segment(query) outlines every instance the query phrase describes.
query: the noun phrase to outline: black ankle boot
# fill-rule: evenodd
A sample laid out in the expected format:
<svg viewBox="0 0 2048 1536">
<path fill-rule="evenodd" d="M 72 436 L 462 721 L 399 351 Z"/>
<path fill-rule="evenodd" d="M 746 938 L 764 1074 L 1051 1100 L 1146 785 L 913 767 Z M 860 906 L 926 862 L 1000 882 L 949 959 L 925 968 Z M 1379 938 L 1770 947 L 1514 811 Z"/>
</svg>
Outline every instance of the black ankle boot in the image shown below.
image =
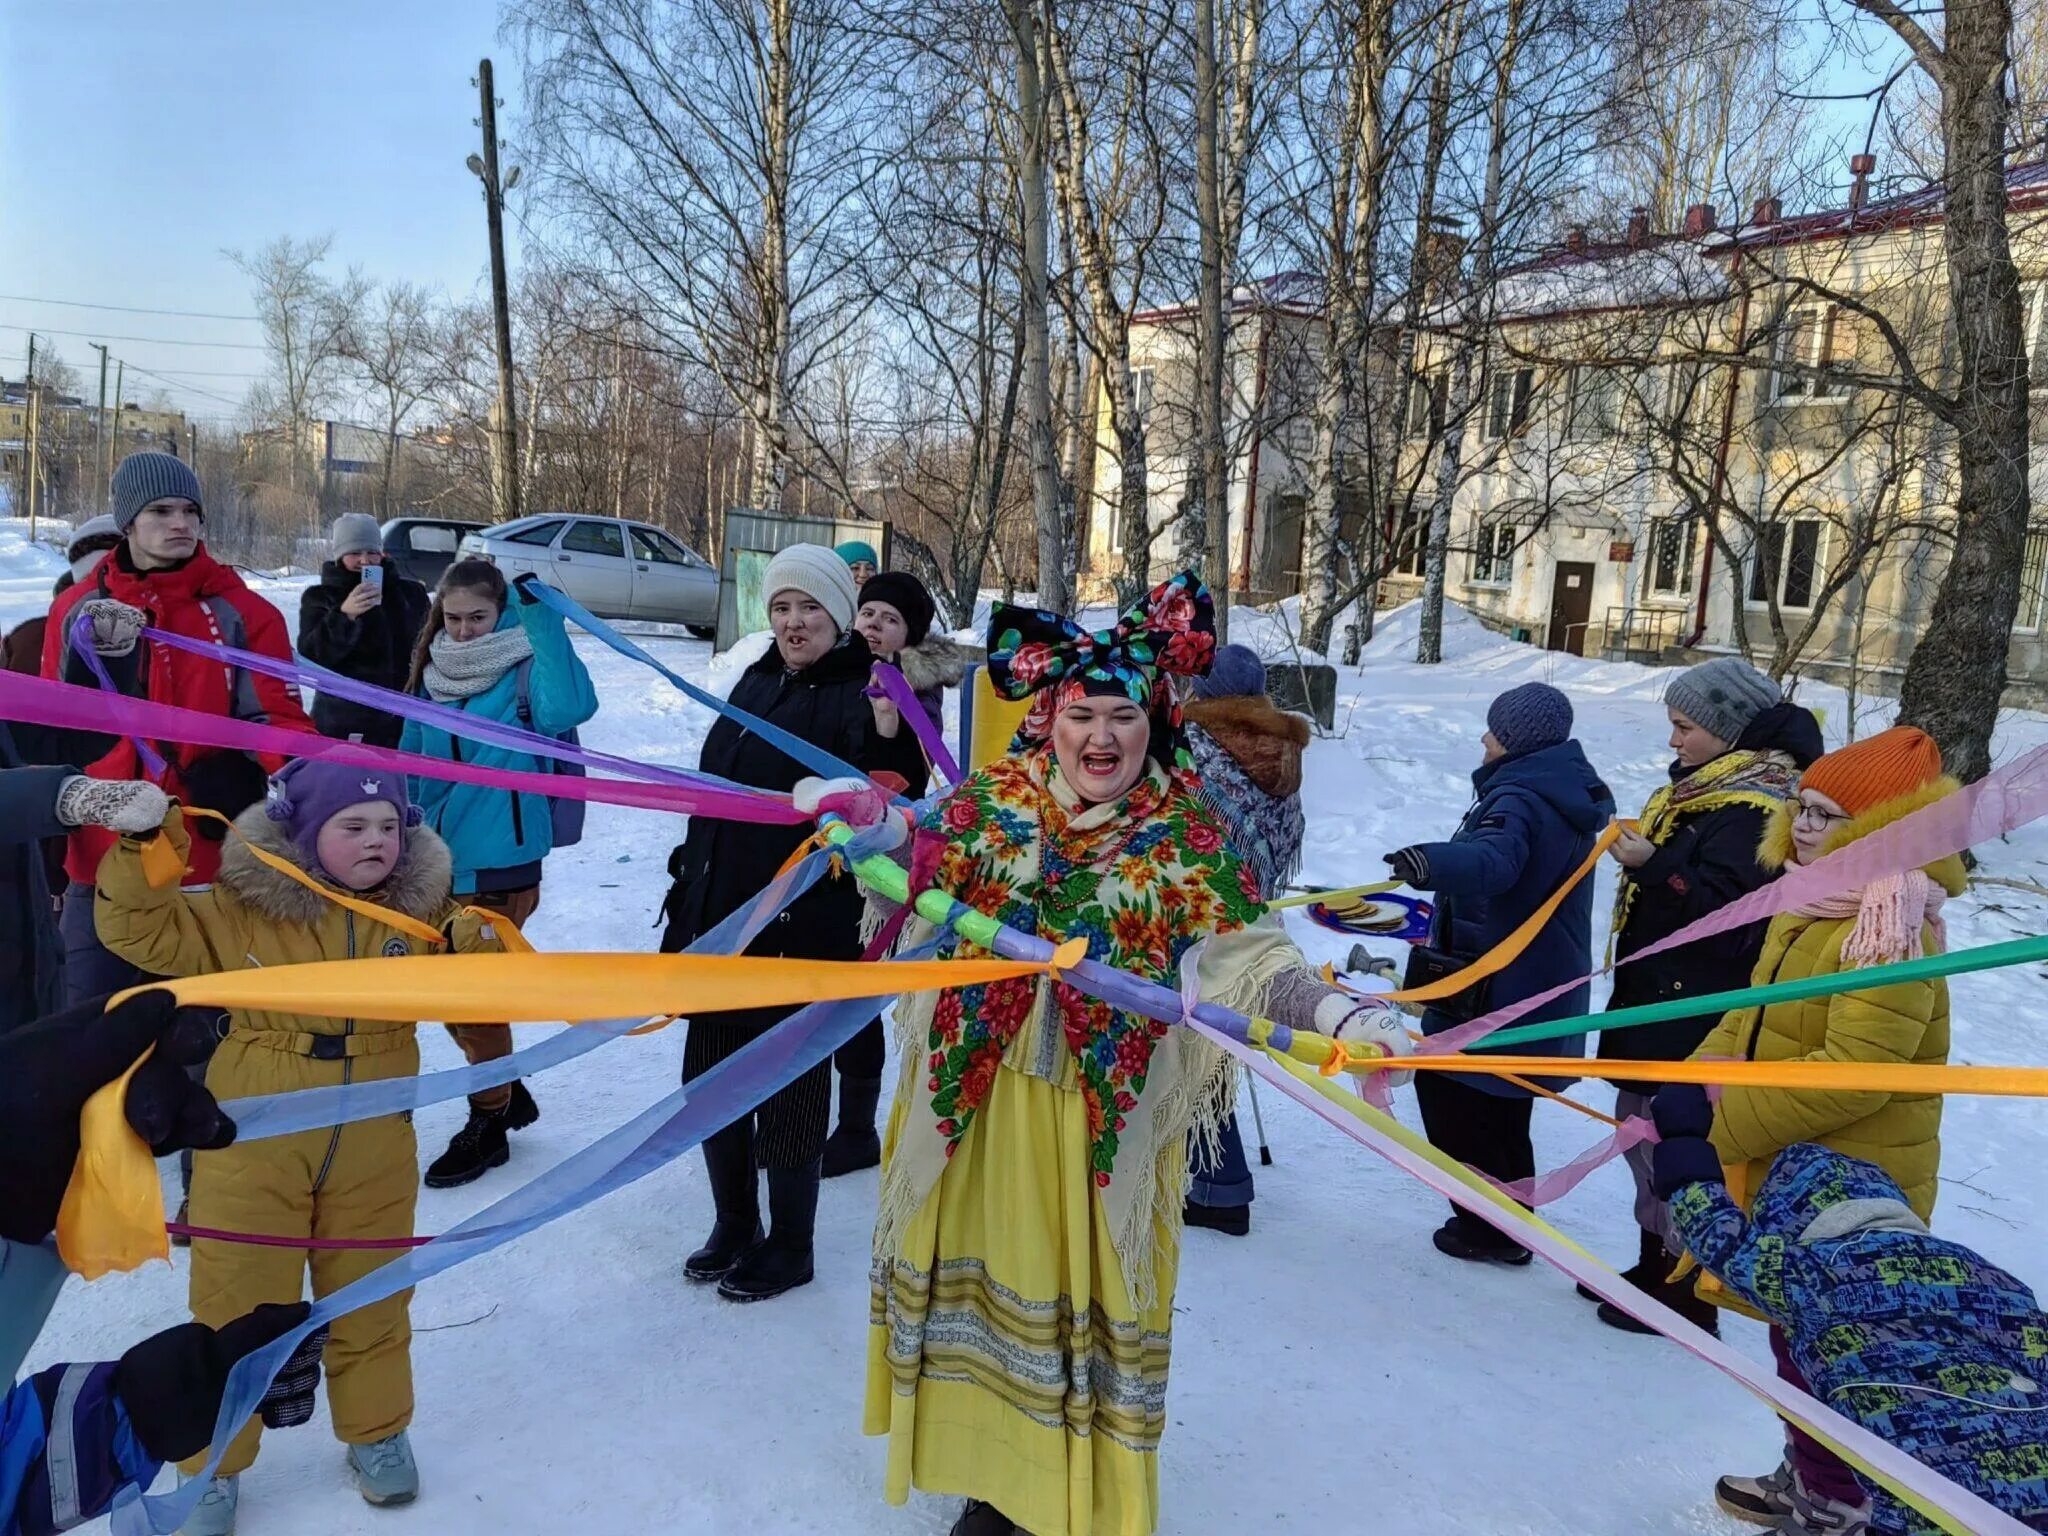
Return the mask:
<svg viewBox="0 0 2048 1536">
<path fill-rule="evenodd" d="M 509 1131 L 518 1131 L 530 1127 L 539 1119 L 540 1112 L 536 1103 L 522 1081 L 515 1079 L 511 1085 L 511 1095 L 505 1109 L 505 1128 Z"/>
<path fill-rule="evenodd" d="M 1639 1255 L 1636 1264 L 1620 1272 L 1620 1277 L 1641 1291 L 1652 1292 L 1661 1284 L 1676 1262 L 1667 1255 L 1660 1236 L 1639 1228 Z M 1604 1298 L 1581 1282 L 1575 1287 L 1579 1295 L 1592 1302 L 1605 1305 Z"/>
<path fill-rule="evenodd" d="M 838 1127 L 826 1141 L 822 1163 L 822 1177 L 829 1179 L 878 1166 L 881 1159 L 881 1148 L 876 1123 L 881 1085 L 880 1078 L 855 1078 L 842 1076 L 839 1081 L 840 1111 Z"/>
<path fill-rule="evenodd" d="M 509 1160 L 504 1110 L 479 1110 L 472 1105 L 468 1121 L 452 1138 L 446 1150 L 429 1166 L 424 1179 L 425 1186 L 432 1189 L 454 1188 L 473 1182 L 491 1168 L 501 1166 Z"/>
<path fill-rule="evenodd" d="M 811 1282 L 813 1278 L 813 1238 L 821 1168 L 818 1161 L 796 1168 L 767 1170 L 771 1230 L 767 1239 L 748 1250 L 721 1282 L 718 1293 L 726 1299 L 743 1303 L 769 1299 Z"/>
<path fill-rule="evenodd" d="M 707 1283 L 722 1280 L 750 1249 L 764 1241 L 760 1223 L 757 1175 L 753 1162 L 751 1134 L 745 1125 L 720 1130 L 704 1142 L 703 1149 L 717 1219 L 705 1244 L 685 1260 L 684 1275 L 692 1281 Z"/>
</svg>

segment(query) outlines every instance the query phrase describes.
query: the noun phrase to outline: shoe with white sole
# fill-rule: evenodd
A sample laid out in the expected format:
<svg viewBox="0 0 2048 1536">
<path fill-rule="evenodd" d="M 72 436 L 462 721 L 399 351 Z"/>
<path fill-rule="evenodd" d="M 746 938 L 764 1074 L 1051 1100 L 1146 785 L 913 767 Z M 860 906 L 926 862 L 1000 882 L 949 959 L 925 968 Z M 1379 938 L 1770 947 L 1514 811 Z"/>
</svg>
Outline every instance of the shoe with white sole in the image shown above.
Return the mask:
<svg viewBox="0 0 2048 1536">
<path fill-rule="evenodd" d="M 348 1446 L 347 1460 L 363 1498 L 369 1503 L 380 1507 L 402 1505 L 416 1499 L 419 1488 L 418 1472 L 406 1432 L 402 1431 L 388 1438 L 371 1444 Z"/>
</svg>

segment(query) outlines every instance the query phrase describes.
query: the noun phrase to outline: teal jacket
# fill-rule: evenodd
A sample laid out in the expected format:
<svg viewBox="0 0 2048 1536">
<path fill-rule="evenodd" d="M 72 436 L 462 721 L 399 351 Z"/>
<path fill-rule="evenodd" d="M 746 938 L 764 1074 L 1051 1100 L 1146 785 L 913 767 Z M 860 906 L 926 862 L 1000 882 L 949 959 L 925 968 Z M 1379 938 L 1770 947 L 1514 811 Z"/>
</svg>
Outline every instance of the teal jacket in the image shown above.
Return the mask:
<svg viewBox="0 0 2048 1536">
<path fill-rule="evenodd" d="M 552 821 L 546 796 L 415 777 L 410 790 L 427 823 L 450 847 L 454 862 L 454 894 L 476 894 L 479 873 L 538 863 L 552 851 Z M 496 629 L 524 626 L 534 652 L 529 681 L 530 729 L 557 736 L 591 719 L 599 707 L 590 675 L 574 651 L 560 615 L 545 606 L 525 602 L 514 592 Z M 408 720 L 399 743 L 401 750 L 438 758 L 513 770 L 547 772 L 550 763 L 529 754 L 452 736 L 447 731 Z M 464 710 L 521 727 L 516 667 L 482 693 L 462 702 Z"/>
</svg>

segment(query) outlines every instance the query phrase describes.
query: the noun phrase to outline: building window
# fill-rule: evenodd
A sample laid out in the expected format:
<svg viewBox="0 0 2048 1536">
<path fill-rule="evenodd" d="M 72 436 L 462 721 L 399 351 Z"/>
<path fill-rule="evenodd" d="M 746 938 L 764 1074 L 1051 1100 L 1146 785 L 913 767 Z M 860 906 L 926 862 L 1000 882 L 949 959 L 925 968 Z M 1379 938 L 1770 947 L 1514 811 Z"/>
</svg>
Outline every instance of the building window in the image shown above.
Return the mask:
<svg viewBox="0 0 2048 1536">
<path fill-rule="evenodd" d="M 1671 519 L 1654 519 L 1651 524 L 1649 538 L 1649 589 L 1652 596 L 1675 597 L 1689 596 L 1694 590 L 1697 533 L 1691 520 Z"/>
<path fill-rule="evenodd" d="M 1580 366 L 1571 371 L 1566 437 L 1574 441 L 1605 441 L 1615 436 L 1619 430 L 1620 380 L 1611 370 Z"/>
<path fill-rule="evenodd" d="M 2025 316 L 2029 387 L 2037 389 L 2048 387 L 2048 280 L 2031 285 L 2025 295 Z"/>
<path fill-rule="evenodd" d="M 1406 435 L 1412 438 L 1432 437 L 1441 433 L 1445 421 L 1448 397 L 1448 375 L 1442 371 L 1416 374 L 1411 381 L 1406 422 Z"/>
<path fill-rule="evenodd" d="M 1427 547 L 1427 530 L 1431 508 L 1410 498 L 1402 507 L 1397 517 L 1390 549 L 1391 558 L 1389 567 L 1391 574 L 1418 577 L 1424 576 Z"/>
<path fill-rule="evenodd" d="M 2021 593 L 2014 626 L 2016 631 L 2034 633 L 2040 630 L 2044 593 L 2044 583 L 2048 583 L 2048 529 L 2032 529 L 2028 533 L 2024 547 L 2021 580 Z"/>
<path fill-rule="evenodd" d="M 1149 367 L 1132 367 L 1129 372 L 1131 401 L 1142 430 L 1149 436 L 1152 426 L 1155 392 L 1155 370 Z"/>
<path fill-rule="evenodd" d="M 1469 583 L 1475 585 L 1506 587 L 1512 584 L 1512 557 L 1515 546 L 1515 531 L 1512 524 L 1481 525 L 1476 531 L 1475 544 L 1471 559 Z"/>
<path fill-rule="evenodd" d="M 1533 381 L 1533 368 L 1496 371 L 1490 376 L 1485 434 L 1490 441 L 1523 435 L 1527 428 Z"/>
<path fill-rule="evenodd" d="M 1793 403 L 1846 398 L 1849 390 L 1846 382 L 1826 375 L 1854 361 L 1853 331 L 1835 306 L 1811 304 L 1795 306 L 1787 311 L 1775 346 L 1775 360 L 1781 369 L 1773 374 L 1772 400 Z M 1794 366 L 1819 372 L 1791 372 Z"/>
<path fill-rule="evenodd" d="M 1751 556 L 1746 600 L 1753 605 L 1768 605 L 1772 589 L 1776 589 L 1780 609 L 1799 611 L 1810 609 L 1821 578 L 1821 565 L 1824 543 L 1822 522 L 1814 519 L 1798 519 L 1788 525 L 1776 524 L 1762 530 Z"/>
</svg>

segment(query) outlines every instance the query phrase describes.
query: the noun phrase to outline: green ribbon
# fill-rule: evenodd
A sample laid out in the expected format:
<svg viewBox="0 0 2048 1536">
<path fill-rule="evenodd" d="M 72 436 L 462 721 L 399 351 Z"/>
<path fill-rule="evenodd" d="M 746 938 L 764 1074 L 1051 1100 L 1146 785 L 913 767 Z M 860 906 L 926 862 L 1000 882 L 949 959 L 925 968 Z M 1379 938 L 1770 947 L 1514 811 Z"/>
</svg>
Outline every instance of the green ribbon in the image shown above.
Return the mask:
<svg viewBox="0 0 2048 1536">
<path fill-rule="evenodd" d="M 1472 1051 L 1496 1050 L 1598 1030 L 1603 1031 L 1775 1003 L 1859 991 L 2048 959 L 2048 936 L 2034 936 L 1886 965 L 1801 978 L 1706 995 L 1616 1009 L 1606 1012 L 1504 1029 L 1472 1044 Z"/>
</svg>

